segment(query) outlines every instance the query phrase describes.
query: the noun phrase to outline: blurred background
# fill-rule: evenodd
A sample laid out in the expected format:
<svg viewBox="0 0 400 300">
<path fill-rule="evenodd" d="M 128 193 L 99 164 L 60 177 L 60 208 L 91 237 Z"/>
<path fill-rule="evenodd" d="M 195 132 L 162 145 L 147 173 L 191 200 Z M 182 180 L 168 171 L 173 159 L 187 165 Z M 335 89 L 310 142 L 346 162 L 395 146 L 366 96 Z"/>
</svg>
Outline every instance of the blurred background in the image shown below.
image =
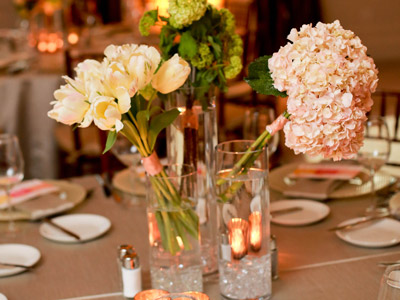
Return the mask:
<svg viewBox="0 0 400 300">
<path fill-rule="evenodd" d="M 138 23 L 143 12 L 157 7 L 166 14 L 168 0 L 1 0 L 0 5 L 0 102 L 2 106 L 0 113 L 0 132 L 12 132 L 19 136 L 27 163 L 26 170 L 27 178 L 56 178 L 98 172 L 105 168 L 118 168 L 118 161 L 113 160 L 112 154 L 101 156 L 105 138 L 103 133 L 94 128 L 74 131 L 47 118 L 54 92 L 62 83 L 61 75 L 66 74 L 73 76 L 73 67 L 85 58 L 102 59 L 104 47 L 110 44 L 141 43 L 158 46 L 158 32 L 154 31 L 149 37 L 141 37 L 138 31 Z M 397 97 L 400 78 L 400 1 L 384 0 L 332 0 L 214 0 L 209 2 L 219 7 L 228 7 L 237 18 L 237 30 L 244 42 L 243 62 L 245 66 L 259 56 L 272 53 L 287 43 L 287 36 L 292 28 L 299 28 L 304 24 L 323 22 L 328 23 L 338 19 L 344 28 L 354 31 L 368 48 L 368 52 L 374 59 L 380 73 L 379 89 Z M 230 82 L 228 92 L 219 95 L 217 103 L 220 141 L 246 137 L 247 133 L 242 128 L 251 128 L 251 124 L 244 124 L 245 119 L 261 118 L 253 113 L 261 111 L 260 107 L 270 109 L 263 120 L 268 120 L 282 111 L 285 106 L 284 100 L 257 96 L 242 79 L 246 74 L 246 67 L 241 75 Z M 283 135 L 275 151 L 282 161 L 292 159 L 293 155 L 283 145 Z M 160 153 L 166 148 L 160 145 Z"/>
</svg>

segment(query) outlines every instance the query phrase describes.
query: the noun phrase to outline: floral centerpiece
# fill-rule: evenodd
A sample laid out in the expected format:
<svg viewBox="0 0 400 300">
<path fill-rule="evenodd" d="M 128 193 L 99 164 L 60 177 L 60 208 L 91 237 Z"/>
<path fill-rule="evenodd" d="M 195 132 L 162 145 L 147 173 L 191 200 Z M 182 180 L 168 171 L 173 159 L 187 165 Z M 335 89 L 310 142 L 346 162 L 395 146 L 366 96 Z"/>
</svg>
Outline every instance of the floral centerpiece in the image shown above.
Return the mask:
<svg viewBox="0 0 400 300">
<path fill-rule="evenodd" d="M 303 25 L 300 30 L 292 29 L 288 37 L 290 42 L 271 57 L 265 56 L 258 59 L 249 66 L 249 76 L 245 79 L 256 92 L 263 94 L 287 97 L 287 110 L 273 122 L 259 138 L 253 143 L 251 149 L 261 149 L 276 132 L 283 129 L 285 133 L 285 144 L 296 153 L 306 153 L 312 156 L 319 155 L 336 160 L 353 158 L 363 143 L 363 125 L 367 118 L 366 113 L 370 110 L 373 103 L 371 95 L 376 89 L 378 80 L 377 76 L 378 72 L 372 58 L 367 55 L 367 50 L 359 38 L 352 31 L 343 29 L 338 20 L 330 24 L 318 23 L 314 28 L 310 25 Z M 255 159 L 250 152 L 237 163 L 229 176 L 234 176 L 241 172 L 247 172 L 246 165 L 250 164 Z M 226 201 L 231 193 L 235 191 L 235 187 L 231 186 L 231 190 L 220 195 L 222 200 Z M 218 184 L 222 184 L 224 180 L 220 179 Z"/>
<path fill-rule="evenodd" d="M 242 69 L 242 62 L 243 44 L 239 35 L 235 33 L 235 18 L 229 10 L 224 8 L 218 10 L 214 5 L 207 4 L 207 0 L 169 0 L 169 5 L 168 10 L 169 16 L 160 16 L 157 10 L 147 11 L 141 19 L 139 29 L 142 35 L 149 35 L 151 26 L 161 26 L 160 39 L 159 45 L 163 59 L 168 59 L 177 53 L 191 65 L 193 73 L 190 79 L 192 85 L 198 87 L 202 87 L 205 92 L 209 90 L 211 86 L 216 86 L 224 91 L 227 89 L 226 81 L 237 76 Z"/>
<path fill-rule="evenodd" d="M 179 88 L 186 80 L 190 72 L 189 64 L 177 55 L 162 63 L 160 53 L 153 47 L 132 44 L 120 46 L 109 45 L 104 51 L 105 57 L 103 61 L 87 60 L 79 64 L 76 69 L 77 76 L 73 79 L 67 76 L 63 76 L 67 83 L 54 92 L 55 101 L 51 103 L 54 107 L 47 116 L 65 124 L 80 127 L 87 127 L 93 122 L 99 129 L 108 131 L 108 135 L 105 152 L 111 148 L 115 141 L 118 133 L 124 135 L 138 150 L 153 187 L 160 196 L 158 200 L 160 207 L 173 206 L 174 210 L 170 212 L 159 212 L 155 215 L 161 236 L 163 247 L 173 254 L 181 249 L 176 238 L 181 237 L 185 247 L 190 247 L 186 242 L 185 234 L 189 234 L 198 239 L 198 217 L 193 211 L 181 209 L 181 205 L 191 201 L 180 197 L 178 192 L 166 179 L 162 185 L 154 177 L 167 177 L 155 152 L 155 145 L 159 132 L 172 123 L 179 114 L 177 109 L 163 111 L 160 106 L 154 105 L 153 101 L 157 92 L 167 94 Z"/>
</svg>

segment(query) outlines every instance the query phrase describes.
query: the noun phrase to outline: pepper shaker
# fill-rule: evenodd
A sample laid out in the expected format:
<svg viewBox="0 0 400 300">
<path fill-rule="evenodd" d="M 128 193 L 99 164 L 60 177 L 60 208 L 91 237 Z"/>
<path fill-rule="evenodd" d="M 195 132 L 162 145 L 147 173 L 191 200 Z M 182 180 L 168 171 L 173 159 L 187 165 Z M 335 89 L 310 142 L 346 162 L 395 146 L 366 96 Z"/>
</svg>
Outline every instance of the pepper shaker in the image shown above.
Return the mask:
<svg viewBox="0 0 400 300">
<path fill-rule="evenodd" d="M 136 294 L 142 290 L 141 268 L 139 258 L 135 250 L 132 246 L 128 245 L 124 245 L 119 248 L 121 272 L 122 277 L 123 295 L 125 298 L 132 299 Z"/>
</svg>

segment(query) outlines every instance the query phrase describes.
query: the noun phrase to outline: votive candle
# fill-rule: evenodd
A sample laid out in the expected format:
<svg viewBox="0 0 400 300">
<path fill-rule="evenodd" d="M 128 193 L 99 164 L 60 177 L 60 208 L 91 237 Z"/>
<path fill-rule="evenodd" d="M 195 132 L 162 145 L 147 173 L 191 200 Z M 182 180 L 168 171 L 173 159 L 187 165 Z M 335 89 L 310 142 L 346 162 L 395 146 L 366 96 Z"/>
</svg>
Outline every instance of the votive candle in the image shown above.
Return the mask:
<svg viewBox="0 0 400 300">
<path fill-rule="evenodd" d="M 135 295 L 134 300 L 152 300 L 156 299 L 161 296 L 170 294 L 167 291 L 158 289 L 149 289 L 151 290 L 146 290 L 142 291 Z"/>
<path fill-rule="evenodd" d="M 246 220 L 239 218 L 233 218 L 228 222 L 229 236 L 229 242 L 231 246 L 232 253 L 233 259 L 241 259 L 247 254 L 248 248 L 247 242 L 248 238 L 248 223 Z"/>
<path fill-rule="evenodd" d="M 254 251 L 258 251 L 261 249 L 262 235 L 262 217 L 260 212 L 259 211 L 255 211 L 249 216 L 250 232 L 250 245 L 252 250 Z"/>
</svg>

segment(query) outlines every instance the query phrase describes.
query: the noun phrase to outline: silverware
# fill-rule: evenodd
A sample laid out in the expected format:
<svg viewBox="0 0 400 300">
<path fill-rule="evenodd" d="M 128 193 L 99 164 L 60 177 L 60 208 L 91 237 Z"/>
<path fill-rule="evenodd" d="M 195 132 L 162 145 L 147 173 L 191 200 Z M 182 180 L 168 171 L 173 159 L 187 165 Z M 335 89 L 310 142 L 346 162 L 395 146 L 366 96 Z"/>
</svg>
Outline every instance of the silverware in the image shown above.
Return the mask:
<svg viewBox="0 0 400 300">
<path fill-rule="evenodd" d="M 73 237 L 78 240 L 81 240 L 80 236 L 61 226 L 57 224 L 50 219 L 48 218 L 44 218 L 43 221 L 48 224 L 58 229 L 72 237 Z"/>
<path fill-rule="evenodd" d="M 389 213 L 384 215 L 380 215 L 371 217 L 367 217 L 358 221 L 354 222 L 353 222 L 349 224 L 338 226 L 328 229 L 328 231 L 330 231 L 345 230 L 350 229 L 357 225 L 367 223 L 372 221 L 379 220 L 385 218 L 390 217 Z"/>
<path fill-rule="evenodd" d="M 11 263 L 0 262 L 0 266 L 13 267 L 23 268 L 26 269 L 30 269 L 34 268 L 32 266 L 28 266 L 19 264 Z"/>
<path fill-rule="evenodd" d="M 95 175 L 96 179 L 101 186 L 102 186 L 103 190 L 104 193 L 107 198 L 111 196 L 113 197 L 116 202 L 120 202 L 121 201 L 121 197 L 120 196 L 115 190 L 111 182 L 110 178 L 109 173 L 103 173 L 100 175 L 101 174 L 97 174 Z"/>
<path fill-rule="evenodd" d="M 383 262 L 379 262 L 378 265 L 383 266 L 388 266 L 398 264 L 400 264 L 400 261 L 381 261 Z"/>
<path fill-rule="evenodd" d="M 283 209 L 279 209 L 271 211 L 270 212 L 271 215 L 276 216 L 280 215 L 294 212 L 302 210 L 303 208 L 298 206 L 294 206 L 294 207 L 285 208 Z"/>
</svg>

